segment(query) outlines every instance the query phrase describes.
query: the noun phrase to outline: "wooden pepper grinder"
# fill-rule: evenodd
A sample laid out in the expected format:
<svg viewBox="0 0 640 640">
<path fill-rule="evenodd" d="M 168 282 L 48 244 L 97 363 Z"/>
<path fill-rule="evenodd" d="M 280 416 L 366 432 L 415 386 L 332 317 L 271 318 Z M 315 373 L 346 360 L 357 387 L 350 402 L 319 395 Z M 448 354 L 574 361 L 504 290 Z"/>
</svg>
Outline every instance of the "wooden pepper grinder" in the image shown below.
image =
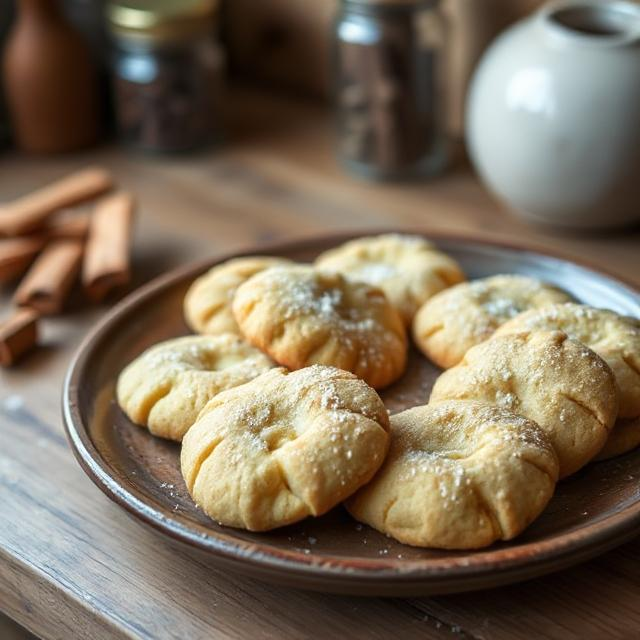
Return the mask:
<svg viewBox="0 0 640 640">
<path fill-rule="evenodd" d="M 26 151 L 36 153 L 52 153 L 70 151 L 90 145 L 98 139 L 100 128 L 98 89 L 96 71 L 88 48 L 82 38 L 64 18 L 56 0 L 18 0 L 18 17 L 6 45 L 3 69 L 6 100 L 17 146 Z"/>
</svg>

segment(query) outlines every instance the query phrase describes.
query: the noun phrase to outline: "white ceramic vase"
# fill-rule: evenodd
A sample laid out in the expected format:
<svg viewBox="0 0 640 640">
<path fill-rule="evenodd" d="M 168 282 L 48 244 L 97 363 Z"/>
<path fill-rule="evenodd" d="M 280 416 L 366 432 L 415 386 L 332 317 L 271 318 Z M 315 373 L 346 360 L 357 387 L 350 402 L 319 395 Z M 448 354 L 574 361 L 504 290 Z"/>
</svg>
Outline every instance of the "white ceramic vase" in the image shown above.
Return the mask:
<svg viewBox="0 0 640 640">
<path fill-rule="evenodd" d="M 506 31 L 491 45 L 479 63 L 470 87 L 466 117 L 466 133 L 469 152 L 478 172 L 492 191 L 518 213 L 530 220 L 568 227 L 592 228 L 620 226 L 640 219 L 640 6 L 628 2 L 596 0 L 554 1 Z"/>
</svg>

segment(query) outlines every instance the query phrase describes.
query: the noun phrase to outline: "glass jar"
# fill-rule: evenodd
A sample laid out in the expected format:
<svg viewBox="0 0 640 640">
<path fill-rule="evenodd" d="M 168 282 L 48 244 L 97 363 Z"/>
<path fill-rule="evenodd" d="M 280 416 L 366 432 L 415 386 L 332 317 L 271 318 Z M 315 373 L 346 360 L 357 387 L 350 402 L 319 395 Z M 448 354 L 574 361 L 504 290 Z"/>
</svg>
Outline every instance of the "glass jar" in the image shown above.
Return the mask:
<svg viewBox="0 0 640 640">
<path fill-rule="evenodd" d="M 334 96 L 337 114 L 338 151 L 341 162 L 349 169 L 361 175 L 375 179 L 418 177 L 437 173 L 446 166 L 448 151 L 444 121 L 445 111 L 444 83 L 446 64 L 446 24 L 437 0 L 342 0 L 335 27 L 335 79 Z"/>
<path fill-rule="evenodd" d="M 217 9 L 217 0 L 119 0 L 108 5 L 108 18 L 114 46 L 113 84 L 117 127 L 121 138 L 125 143 L 148 151 L 177 152 L 195 149 L 219 141 L 221 137 L 221 102 L 223 98 L 223 53 L 214 36 L 214 19 Z"/>
</svg>

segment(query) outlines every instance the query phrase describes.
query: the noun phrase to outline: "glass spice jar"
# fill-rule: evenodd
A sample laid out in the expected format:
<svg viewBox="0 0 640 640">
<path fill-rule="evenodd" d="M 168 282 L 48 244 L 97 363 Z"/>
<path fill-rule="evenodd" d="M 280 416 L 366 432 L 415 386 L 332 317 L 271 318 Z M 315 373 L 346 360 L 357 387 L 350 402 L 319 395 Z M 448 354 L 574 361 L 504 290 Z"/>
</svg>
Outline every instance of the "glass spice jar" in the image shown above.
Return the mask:
<svg viewBox="0 0 640 640">
<path fill-rule="evenodd" d="M 376 179 L 408 178 L 432 175 L 446 167 L 448 151 L 444 120 L 445 112 L 444 82 L 446 59 L 446 22 L 440 10 L 438 0 L 342 0 L 335 26 L 334 50 L 335 78 L 334 97 L 337 113 L 338 151 L 341 162 L 349 169 L 363 176 Z"/>
<path fill-rule="evenodd" d="M 214 36 L 215 19 L 218 7 L 218 0 L 118 0 L 108 4 L 107 13 L 114 47 L 113 76 L 115 108 L 119 135 L 125 143 L 148 151 L 163 152 L 178 152 L 191 150 L 217 142 L 221 137 L 221 103 L 223 96 L 223 53 Z"/>
</svg>

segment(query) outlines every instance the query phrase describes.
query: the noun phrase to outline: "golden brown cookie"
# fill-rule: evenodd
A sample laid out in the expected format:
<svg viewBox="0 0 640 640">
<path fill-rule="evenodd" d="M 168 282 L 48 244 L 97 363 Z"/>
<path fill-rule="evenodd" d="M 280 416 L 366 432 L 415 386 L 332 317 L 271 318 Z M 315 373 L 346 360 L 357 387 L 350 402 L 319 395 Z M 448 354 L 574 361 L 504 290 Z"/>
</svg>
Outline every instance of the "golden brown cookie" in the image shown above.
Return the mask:
<svg viewBox="0 0 640 640">
<path fill-rule="evenodd" d="M 634 418 L 640 416 L 640 320 L 623 316 L 612 311 L 571 303 L 565 303 L 530 310 L 517 316 L 502 326 L 495 334 L 498 335 L 522 331 L 543 330 L 561 330 L 572 338 L 581 342 L 594 351 L 608 363 L 614 373 L 619 387 L 620 397 L 619 418 Z"/>
<path fill-rule="evenodd" d="M 455 260 L 436 249 L 434 245 L 420 236 L 395 234 L 385 234 L 377 236 L 358 238 L 321 254 L 315 261 L 315 266 L 320 269 L 338 272 L 349 278 L 367 283 L 382 289 L 390 301 L 401 314 L 407 326 L 410 324 L 418 308 L 431 297 L 440 291 L 465 280 L 465 276 L 461 268 Z"/>
<path fill-rule="evenodd" d="M 263 256 L 252 256 L 233 259 L 216 266 L 193 282 L 184 299 L 184 316 L 189 327 L 194 331 L 201 334 L 215 335 L 225 333 L 241 334 L 231 310 L 231 303 L 237 288 L 249 278 L 259 272 L 271 267 L 292 264 L 287 259 Z"/>
<path fill-rule="evenodd" d="M 600 357 L 581 343 L 571 339 L 561 332 L 534 331 L 497 336 L 469 350 L 460 364 L 444 372 L 435 382 L 431 395 L 431 401 L 455 399 L 471 399 L 494 403 L 535 421 L 548 436 L 558 456 L 561 478 L 577 471 L 601 450 L 615 421 L 618 410 L 618 392 L 612 371 Z"/>
<path fill-rule="evenodd" d="M 190 494 L 207 515 L 222 524 L 257 531 L 267 530 L 286 525 L 312 515 L 321 515 L 346 498 L 371 478 L 384 459 L 388 446 L 388 415 L 377 393 L 352 374 L 332 367 L 314 366 L 290 373 L 282 368 L 274 369 L 245 385 L 218 395 L 206 406 L 183 440 L 181 459 L 181 469 Z"/>
<path fill-rule="evenodd" d="M 274 363 L 265 355 L 235 335 L 224 334 L 216 336 L 189 336 L 165 341 L 150 348 L 128 365 L 120 374 L 117 385 L 117 397 L 119 405 L 131 420 L 138 425 L 146 426 L 153 435 L 173 440 L 180 441 L 207 402 L 221 391 L 246 383 L 273 367 Z"/>
<path fill-rule="evenodd" d="M 419 546 L 452 549 L 483 548 L 497 540 L 508 540 L 518 535 L 540 514 L 551 497 L 558 477 L 558 461 L 549 440 L 535 423 L 495 405 L 479 402 L 454 400 L 412 408 L 391 417 L 391 444 L 385 463 L 371 481 L 347 501 L 346 506 L 355 518 L 404 543 Z"/>
<path fill-rule="evenodd" d="M 456 285 L 434 296 L 421 307 L 414 318 L 413 333 L 415 343 L 428 358 L 442 368 L 449 368 L 459 363 L 467 350 L 489 338 L 500 325 L 527 309 L 571 301 L 570 297 L 552 286 L 535 279 L 518 275 L 499 275 Z"/>
<path fill-rule="evenodd" d="M 299 265 L 272 269 L 257 274 L 237 289 L 233 304 L 233 312 L 242 332 L 248 341 L 268 354 L 277 362 L 291 369 L 298 369 L 314 364 L 330 365 L 352 372 L 375 388 L 385 387 L 398 378 L 405 369 L 407 341 L 403 322 L 382 291 L 367 284 L 348 280 L 339 274 L 319 271 L 311 267 Z"/>
</svg>

